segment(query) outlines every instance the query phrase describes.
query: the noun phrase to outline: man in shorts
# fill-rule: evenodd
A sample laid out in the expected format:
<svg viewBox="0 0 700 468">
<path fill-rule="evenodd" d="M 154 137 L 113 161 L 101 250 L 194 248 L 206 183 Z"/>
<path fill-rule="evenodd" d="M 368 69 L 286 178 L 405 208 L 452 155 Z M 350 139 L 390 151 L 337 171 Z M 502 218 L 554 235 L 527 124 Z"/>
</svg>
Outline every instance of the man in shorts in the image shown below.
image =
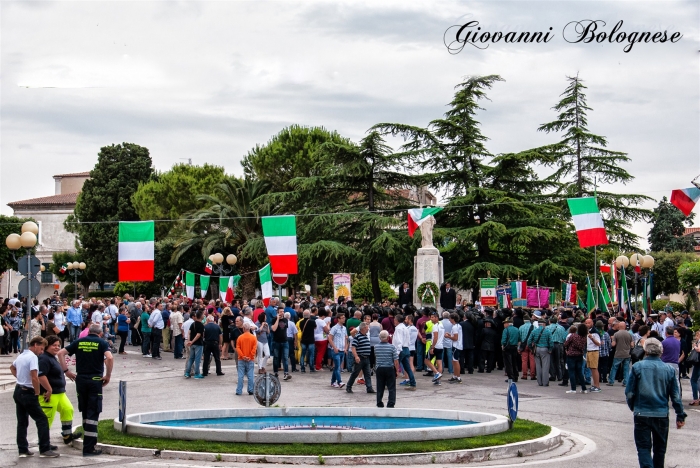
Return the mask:
<svg viewBox="0 0 700 468">
<path fill-rule="evenodd" d="M 601 338 L 594 326 L 593 320 L 589 318 L 585 322 L 585 324 L 588 329 L 587 343 L 586 366 L 590 369 L 592 378 L 592 385 L 590 388 L 590 392 L 595 393 L 601 392 L 599 378 L 598 366 L 599 360 L 599 354 Z"/>
<path fill-rule="evenodd" d="M 442 377 L 443 343 L 444 335 L 445 331 L 439 319 L 438 311 L 431 311 L 430 320 L 432 323 L 432 337 L 430 347 L 426 348 L 425 364 L 433 373 L 433 383 L 436 385 L 440 385 L 440 378 Z M 432 358 L 435 358 L 435 364 L 432 363 Z"/>
<path fill-rule="evenodd" d="M 462 334 L 462 328 L 459 324 L 459 315 L 456 313 L 450 313 L 449 318 L 452 327 L 450 333 L 445 332 L 445 338 L 452 341 L 452 356 L 453 376 L 447 381 L 450 383 L 454 383 L 461 384 L 462 382 L 460 375 L 460 360 L 462 356 L 463 343 Z"/>
</svg>

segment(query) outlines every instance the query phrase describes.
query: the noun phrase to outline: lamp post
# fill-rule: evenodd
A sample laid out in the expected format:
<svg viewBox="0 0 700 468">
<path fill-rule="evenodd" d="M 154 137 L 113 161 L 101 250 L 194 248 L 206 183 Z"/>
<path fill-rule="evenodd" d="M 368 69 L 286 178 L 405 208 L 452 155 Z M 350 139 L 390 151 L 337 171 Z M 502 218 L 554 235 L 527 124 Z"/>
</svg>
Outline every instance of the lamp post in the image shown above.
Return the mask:
<svg viewBox="0 0 700 468">
<path fill-rule="evenodd" d="M 67 264 L 67 270 L 69 270 L 69 275 L 73 275 L 74 285 L 74 299 L 77 299 L 77 281 L 79 276 L 82 276 L 86 267 L 86 263 L 82 262 L 75 261 Z"/>
<path fill-rule="evenodd" d="M 232 254 L 227 255 L 225 259 L 230 268 L 225 268 L 223 264 L 224 260 L 224 255 L 220 253 L 216 253 L 209 256 L 209 260 L 211 260 L 213 266 L 212 271 L 215 275 L 222 276 L 231 273 L 233 269 L 233 265 L 235 265 L 237 261 L 237 257 Z"/>
<path fill-rule="evenodd" d="M 20 283 L 18 288 L 20 293 L 27 297 L 25 313 L 22 315 L 25 322 L 21 330 L 21 338 L 22 350 L 26 349 L 27 334 L 29 323 L 31 319 L 31 302 L 33 289 L 40 289 L 40 285 L 35 278 L 36 274 L 42 271 L 42 266 L 36 257 L 31 254 L 31 249 L 37 244 L 37 237 L 39 230 L 38 225 L 31 221 L 23 223 L 21 230 L 22 234 L 13 233 L 7 236 L 6 241 L 6 245 L 11 252 L 14 260 L 18 266 L 18 270 L 25 278 Z M 26 254 L 18 259 L 14 253 L 24 247 Z"/>
<path fill-rule="evenodd" d="M 650 255 L 643 255 L 635 253 L 629 256 L 629 263 L 635 267 L 635 312 L 639 311 L 638 310 L 638 279 L 639 273 L 636 267 L 639 266 L 640 272 L 642 268 L 651 270 L 655 263 L 655 259 Z M 643 314 L 644 319 L 646 320 L 647 311 L 644 309 Z M 647 279 L 647 273 L 645 273 L 644 278 Z"/>
</svg>

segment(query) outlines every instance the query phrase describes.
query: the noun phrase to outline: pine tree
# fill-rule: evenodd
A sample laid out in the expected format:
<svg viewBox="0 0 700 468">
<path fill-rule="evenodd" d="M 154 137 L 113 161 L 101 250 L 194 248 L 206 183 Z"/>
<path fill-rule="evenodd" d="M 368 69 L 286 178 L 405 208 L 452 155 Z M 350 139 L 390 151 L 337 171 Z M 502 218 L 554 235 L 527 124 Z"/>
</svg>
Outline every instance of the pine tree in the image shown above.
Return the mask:
<svg viewBox="0 0 700 468">
<path fill-rule="evenodd" d="M 692 237 L 684 237 L 685 225 L 692 226 L 695 214 L 696 213 L 692 213 L 687 217 L 679 210 L 669 202 L 665 195 L 653 211 L 653 225 L 649 232 L 648 237 L 650 247 L 653 252 L 667 251 L 693 252 L 695 243 Z"/>
<path fill-rule="evenodd" d="M 478 103 L 486 97 L 485 91 L 503 79 L 496 75 L 470 78 L 460 84 L 443 119 L 432 120 L 427 128 L 396 124 L 380 124 L 375 127 L 387 133 L 404 137 L 407 141 L 402 150 L 417 171 L 422 172 L 421 181 L 436 190 L 444 190 L 448 200 L 445 209 L 436 216 L 435 238 L 441 243 L 441 252 L 444 258 L 446 280 L 463 287 L 475 287 L 479 278 L 488 272 L 502 280 L 522 275 L 533 281 L 537 279 L 542 283 L 554 283 L 571 271 L 577 276 L 583 276 L 582 267 L 588 260 L 588 252 L 576 248 L 577 242 L 572 230 L 560 215 L 560 207 L 547 203 L 548 195 L 556 185 L 554 181 L 540 180 L 533 168 L 536 164 L 550 165 L 556 162 L 550 149 L 528 151 L 494 156 L 484 147 L 487 139 L 481 132 L 476 115 L 481 108 Z"/>
<path fill-rule="evenodd" d="M 559 114 L 554 121 L 542 125 L 537 129 L 547 133 L 564 131 L 563 138 L 559 143 L 549 146 L 548 150 L 556 152 L 558 157 L 556 169 L 549 179 L 560 184 L 556 194 L 561 198 L 592 196 L 597 196 L 599 207 L 604 216 L 606 229 L 611 240 L 624 248 L 635 248 L 639 238 L 629 230 L 633 221 L 649 220 L 651 214 L 648 210 L 637 207 L 651 198 L 642 195 L 613 193 L 597 189 L 602 184 L 628 184 L 634 177 L 620 166 L 631 160 L 626 153 L 607 149 L 607 138 L 589 132 L 587 112 L 593 110 L 588 106 L 585 92 L 586 87 L 578 76 L 567 78 L 569 85 L 561 95 L 562 99 L 552 108 Z M 562 209 L 565 210 L 565 200 L 561 200 Z"/>
</svg>

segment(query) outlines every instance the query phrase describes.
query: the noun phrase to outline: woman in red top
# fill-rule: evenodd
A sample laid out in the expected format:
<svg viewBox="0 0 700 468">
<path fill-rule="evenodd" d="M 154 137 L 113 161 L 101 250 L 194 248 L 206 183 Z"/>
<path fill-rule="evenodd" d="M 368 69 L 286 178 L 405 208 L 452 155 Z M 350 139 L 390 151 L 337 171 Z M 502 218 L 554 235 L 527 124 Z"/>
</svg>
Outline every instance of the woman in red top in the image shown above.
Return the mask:
<svg viewBox="0 0 700 468">
<path fill-rule="evenodd" d="M 564 343 L 564 347 L 567 359 L 567 366 L 571 388 L 565 393 L 577 393 L 576 388 L 577 382 L 581 385 L 582 393 L 588 393 L 583 374 L 583 354 L 586 349 L 588 329 L 584 323 L 577 326 L 572 326 Z"/>
</svg>

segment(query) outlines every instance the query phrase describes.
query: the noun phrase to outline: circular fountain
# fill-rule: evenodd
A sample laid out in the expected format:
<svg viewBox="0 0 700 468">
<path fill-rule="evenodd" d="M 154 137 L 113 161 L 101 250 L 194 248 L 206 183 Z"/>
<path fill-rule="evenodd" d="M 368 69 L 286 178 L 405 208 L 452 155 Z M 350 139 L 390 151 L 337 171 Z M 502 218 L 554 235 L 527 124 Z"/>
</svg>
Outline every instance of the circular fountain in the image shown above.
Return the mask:
<svg viewBox="0 0 700 468">
<path fill-rule="evenodd" d="M 406 408 L 298 407 L 291 408 L 215 409 L 168 411 L 134 414 L 126 417 L 126 433 L 150 437 L 227 442 L 270 443 L 358 443 L 454 439 L 499 433 L 508 430 L 508 419 L 502 416 L 476 412 Z M 115 429 L 121 429 L 121 422 L 115 421 Z"/>
</svg>

